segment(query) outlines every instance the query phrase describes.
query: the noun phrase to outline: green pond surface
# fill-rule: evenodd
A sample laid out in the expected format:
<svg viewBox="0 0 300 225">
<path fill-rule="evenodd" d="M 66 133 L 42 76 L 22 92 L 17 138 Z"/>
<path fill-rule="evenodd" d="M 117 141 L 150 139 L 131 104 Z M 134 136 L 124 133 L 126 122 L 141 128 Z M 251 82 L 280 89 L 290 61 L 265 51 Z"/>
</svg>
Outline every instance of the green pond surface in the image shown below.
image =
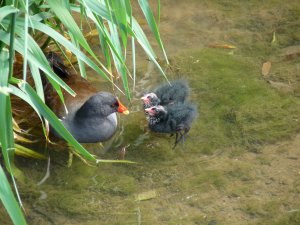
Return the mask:
<svg viewBox="0 0 300 225">
<path fill-rule="evenodd" d="M 295 225 L 300 224 L 300 27 L 300 1 L 237 1 L 163 0 L 161 8 L 161 22 L 159 27 L 164 44 L 170 60 L 170 66 L 161 61 L 170 80 L 185 78 L 191 87 L 191 95 L 189 100 L 197 105 L 199 113 L 184 144 L 172 149 L 174 138 L 167 135 L 150 133 L 140 100 L 142 93 L 165 81 L 155 68 L 142 52 L 138 52 L 137 84 L 130 104 L 122 97 L 123 103 L 129 107 L 131 114 L 119 117 L 120 123 L 118 132 L 109 143 L 84 145 L 90 152 L 104 159 L 118 159 L 121 148 L 127 146 L 125 158 L 136 164 L 114 163 L 103 163 L 95 167 L 87 165 L 75 156 L 71 167 L 67 167 L 68 155 L 67 148 L 58 145 L 49 147 L 51 159 L 48 179 L 40 183 L 47 171 L 47 161 L 19 158 L 15 161 L 26 177 L 26 181 L 18 183 L 19 190 L 26 212 L 28 225 L 52 224 L 95 225 L 124 225 L 185 224 L 206 225 L 242 225 L 246 224 Z M 12 224 L 1 204 L 0 213 L 0 224 Z M 97 80 L 91 73 L 90 77 L 99 89 L 110 89 L 109 85 Z M 148 30 L 147 34 L 160 58 L 162 58 L 151 34 Z M 267 62 L 271 66 L 269 70 L 262 66 Z M 138 21 L 143 24 L 143 16 L 137 16 Z M 45 145 L 38 147 L 42 153 Z"/>
</svg>

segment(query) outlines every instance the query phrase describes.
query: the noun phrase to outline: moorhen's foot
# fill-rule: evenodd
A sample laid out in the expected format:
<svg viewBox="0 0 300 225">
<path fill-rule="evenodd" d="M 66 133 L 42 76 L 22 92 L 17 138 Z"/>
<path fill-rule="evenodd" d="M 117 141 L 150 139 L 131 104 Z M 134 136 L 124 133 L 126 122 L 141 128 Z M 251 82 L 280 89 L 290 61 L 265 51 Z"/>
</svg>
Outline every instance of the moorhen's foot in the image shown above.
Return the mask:
<svg viewBox="0 0 300 225">
<path fill-rule="evenodd" d="M 183 134 L 182 135 L 181 131 L 177 131 L 176 133 L 175 142 L 173 148 L 174 150 L 175 148 L 180 141 L 182 140 Z"/>
<path fill-rule="evenodd" d="M 188 132 L 189 132 L 190 128 L 185 128 L 183 133 L 182 134 L 181 130 L 177 132 L 176 133 L 175 143 L 173 147 L 173 149 L 176 147 L 179 142 L 185 143 L 184 142 L 186 137 Z"/>
</svg>

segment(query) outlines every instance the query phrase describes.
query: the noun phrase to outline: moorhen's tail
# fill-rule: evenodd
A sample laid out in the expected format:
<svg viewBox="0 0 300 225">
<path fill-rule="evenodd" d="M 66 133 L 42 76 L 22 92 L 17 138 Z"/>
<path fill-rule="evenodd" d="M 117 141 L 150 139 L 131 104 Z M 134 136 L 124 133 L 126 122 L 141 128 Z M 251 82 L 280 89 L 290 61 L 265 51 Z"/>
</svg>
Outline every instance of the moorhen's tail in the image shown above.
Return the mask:
<svg viewBox="0 0 300 225">
<path fill-rule="evenodd" d="M 49 53 L 45 53 L 45 55 L 48 61 L 50 66 L 55 74 L 59 76 L 62 80 L 66 81 L 71 77 L 68 69 L 65 65 L 61 57 L 57 54 L 53 52 L 47 52 Z M 58 96 L 55 89 L 47 77 L 44 72 L 41 71 L 42 77 L 41 75 L 42 80 L 45 98 L 46 104 L 53 107 L 56 103 L 57 99 L 56 97 Z"/>
<path fill-rule="evenodd" d="M 69 76 L 69 72 L 63 61 L 59 55 L 53 52 L 50 52 L 46 54 L 46 57 L 49 63 L 49 64 L 55 73 L 56 74 L 61 78 L 67 78 Z"/>
</svg>

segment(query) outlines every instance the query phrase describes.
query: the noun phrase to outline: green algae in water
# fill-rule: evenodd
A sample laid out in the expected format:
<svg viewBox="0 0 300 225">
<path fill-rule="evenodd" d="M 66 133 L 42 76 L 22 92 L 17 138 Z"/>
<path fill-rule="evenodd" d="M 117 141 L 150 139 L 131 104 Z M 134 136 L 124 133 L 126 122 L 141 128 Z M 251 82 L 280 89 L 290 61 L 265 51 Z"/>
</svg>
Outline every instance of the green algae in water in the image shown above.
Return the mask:
<svg viewBox="0 0 300 225">
<path fill-rule="evenodd" d="M 225 50 L 205 49 L 201 51 L 186 53 L 186 57 L 176 59 L 179 67 L 184 69 L 180 72 L 186 75 L 194 92 L 193 101 L 197 100 L 200 113 L 200 119 L 192 129 L 196 130 L 202 139 L 201 151 L 209 153 L 218 148 L 222 148 L 233 145 L 244 147 L 248 149 L 255 149 L 260 145 L 273 142 L 290 137 L 300 128 L 299 118 L 300 112 L 300 103 L 298 98 L 290 95 L 284 95 L 278 92 L 268 85 L 260 76 L 260 65 L 255 65 L 252 61 L 242 58 L 238 55 L 230 55 Z"/>
<path fill-rule="evenodd" d="M 299 88 L 297 97 L 274 89 L 260 76 L 262 61 L 267 60 L 273 61 L 270 76 L 272 80 L 287 83 L 291 80 L 299 83 L 299 58 L 288 61 L 280 59 L 280 48 L 299 43 L 299 4 L 296 0 L 283 5 L 281 1 L 226 1 L 209 1 L 201 3 L 197 0 L 194 8 L 195 12 L 191 17 L 195 22 L 193 26 L 184 25 L 187 32 L 195 32 L 201 37 L 199 42 L 204 41 L 229 42 L 237 47 L 231 54 L 223 49 L 206 49 L 188 52 L 173 59 L 173 63 L 178 69 L 178 73 L 168 74 L 170 79 L 183 78 L 188 79 L 192 90 L 191 100 L 197 103 L 200 114 L 194 124 L 184 145 L 172 151 L 173 138 L 163 135 L 147 133 L 137 121 L 143 121 L 144 117 L 143 112 L 126 116 L 124 139 L 124 145 L 131 144 L 126 153 L 126 158 L 139 163 L 135 165 L 105 165 L 92 169 L 83 165 L 69 169 L 56 167 L 57 172 L 52 170 L 50 179 L 42 187 L 48 194 L 48 199 L 39 202 L 38 206 L 59 224 L 69 223 L 76 224 L 138 224 L 137 209 L 140 209 L 142 224 L 256 224 L 294 225 L 299 224 L 299 205 L 294 199 L 298 196 L 299 190 L 298 174 L 294 174 L 299 168 L 296 160 L 286 161 L 284 165 L 273 165 L 285 158 L 294 144 L 272 149 L 267 155 L 263 145 L 288 139 L 299 131 Z M 136 201 L 135 195 L 147 190 L 157 190 L 159 197 L 141 202 Z M 278 183 L 284 176 L 288 176 L 295 180 L 290 186 Z M 196 26 L 202 23 L 197 15 L 202 15 L 202 19 L 211 21 L 209 29 Z M 180 39 L 180 35 L 169 35 L 176 38 L 176 48 L 182 48 L 186 40 Z M 272 33 L 276 30 L 277 46 L 271 46 Z M 39 224 L 46 219 L 41 214 L 36 223 L 29 224 Z M 108 152 L 104 157 L 115 158 L 115 152 Z M 180 24 L 173 21 L 174 17 L 168 15 L 165 19 L 170 17 L 177 30 Z M 278 170 L 287 171 L 278 178 Z M 200 7 L 204 4 L 213 5 L 212 8 Z M 185 17 L 178 22 L 184 22 L 190 19 Z M 32 203 L 36 199 L 36 195 L 31 195 Z M 193 10 L 189 9 L 180 11 L 187 13 Z M 142 135 L 142 141 L 136 141 Z M 294 157 L 298 149 L 292 152 Z M 295 163 L 290 168 L 288 163 Z M 175 5 L 172 0 L 169 6 Z M 203 34 L 207 29 L 210 33 Z M 193 44 L 192 48 L 199 48 Z"/>
</svg>

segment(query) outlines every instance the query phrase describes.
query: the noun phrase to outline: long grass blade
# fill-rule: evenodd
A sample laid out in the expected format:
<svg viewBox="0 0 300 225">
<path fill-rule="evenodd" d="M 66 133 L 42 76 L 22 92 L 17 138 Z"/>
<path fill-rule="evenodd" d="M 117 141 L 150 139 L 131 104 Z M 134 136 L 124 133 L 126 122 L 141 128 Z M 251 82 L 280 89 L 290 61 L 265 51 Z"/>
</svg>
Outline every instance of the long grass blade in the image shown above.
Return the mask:
<svg viewBox="0 0 300 225">
<path fill-rule="evenodd" d="M 72 43 L 63 36 L 56 31 L 50 27 L 38 21 L 32 20 L 32 23 L 35 29 L 40 31 L 51 37 L 74 54 L 80 59 L 85 62 L 85 63 L 99 74 L 105 79 L 109 81 L 110 80 L 108 76 L 90 59 Z M 22 24 L 23 22 L 21 19 L 16 22 Z"/>
<path fill-rule="evenodd" d="M 165 77 L 165 79 L 169 82 L 168 78 L 167 77 L 159 64 L 156 59 L 156 56 L 147 39 L 143 31 L 135 19 L 136 18 L 132 18 L 132 33 L 134 33 L 134 36 L 139 43 L 142 47 L 150 59 L 155 65 L 159 70 L 161 74 Z"/>
<path fill-rule="evenodd" d="M 1 182 L 0 187 L 0 198 L 2 202 L 14 224 L 22 225 L 26 225 L 26 221 L 22 212 L 18 204 L 10 187 L 10 185 L 6 177 L 2 167 L 0 166 L 0 178 Z"/>
<path fill-rule="evenodd" d="M 129 100 L 131 99 L 130 94 L 126 72 L 126 68 L 123 66 L 122 61 L 120 62 L 117 56 L 116 56 L 113 51 L 113 54 L 112 52 L 114 62 L 116 66 L 118 72 L 121 76 L 123 83 L 124 88 L 127 99 Z M 120 44 L 117 30 L 115 25 L 109 22 L 108 21 L 111 32 L 111 35 L 113 43 L 117 50 L 119 54 L 119 55 L 123 57 L 123 62 L 124 60 L 124 56 L 122 56 L 122 49 L 121 48 Z"/>
<path fill-rule="evenodd" d="M 118 72 L 121 76 L 123 83 L 124 88 L 125 90 L 126 96 L 130 101 L 130 93 L 128 85 L 127 75 L 126 74 L 126 70 L 123 64 L 125 58 L 122 53 L 122 50 L 119 38 L 119 33 L 117 29 L 117 26 L 112 22 L 110 21 L 113 21 L 113 17 L 117 17 L 111 13 L 110 8 L 111 7 L 108 1 L 109 0 L 106 0 L 106 6 L 108 9 L 110 17 L 111 18 L 109 22 L 108 20 L 108 24 L 110 29 L 110 34 L 111 40 L 117 52 L 117 53 L 121 59 L 120 61 L 119 59 L 113 51 L 112 53 L 113 59 L 116 66 Z M 116 3 L 114 7 L 118 7 Z M 127 46 L 127 42 L 126 40 L 126 44 Z M 118 16 L 121 17 L 121 15 Z"/>
<path fill-rule="evenodd" d="M 27 52 L 28 56 L 28 60 L 35 65 L 40 69 L 48 76 L 50 76 L 47 78 L 51 78 L 52 84 L 56 89 L 62 99 L 62 95 L 61 91 L 59 91 L 60 87 L 59 86 L 63 87 L 67 92 L 74 96 L 76 95 L 74 91 L 63 81 L 53 72 L 45 56 L 42 51 L 34 40 L 30 37 L 28 37 L 30 51 Z M 17 38 L 14 39 L 15 44 L 15 48 L 21 55 L 25 54 L 23 46 L 21 41 Z M 9 45 L 9 39 L 10 35 L 9 34 L 5 32 L 0 30 L 0 40 Z M 19 35 L 22 35 L 22 33 L 19 29 L 15 29 Z"/>
<path fill-rule="evenodd" d="M 8 6 L 1 7 L 0 10 L 0 22 L 7 16 L 13 13 L 17 13 L 19 10 L 13 6 L 12 6 L 6 5 Z"/>
<path fill-rule="evenodd" d="M 13 161 L 14 151 L 14 145 L 13 130 L 12 117 L 10 101 L 10 97 L 9 94 L 5 95 L 7 94 L 0 93 L 0 123 L 1 125 L 0 140 L 2 148 L 2 152 L 7 170 L 10 172 L 12 172 L 11 170 L 10 161 Z M 0 87 L 7 87 L 8 89 L 9 71 L 9 54 L 7 49 L 3 49 L 1 52 L 0 57 Z"/>
<path fill-rule="evenodd" d="M 15 145 L 16 149 L 15 150 L 15 154 L 23 157 L 29 158 L 33 158 L 43 160 L 47 159 L 47 157 L 37 152 L 23 146 L 16 144 Z"/>
<path fill-rule="evenodd" d="M 124 49 L 126 52 L 128 38 L 127 37 L 127 10 L 125 3 L 125 1 L 110 1 L 110 5 L 117 25 L 120 31 L 120 34 Z"/>
<path fill-rule="evenodd" d="M 135 89 L 136 83 L 136 63 L 135 48 L 135 39 L 136 38 L 132 37 L 132 60 L 133 76 L 133 89 Z"/>
<path fill-rule="evenodd" d="M 28 16 L 29 10 L 29 4 L 28 0 L 26 0 L 25 7 L 25 17 L 24 22 L 25 20 L 24 26 L 24 30 L 23 32 L 25 33 L 24 38 L 24 47 L 23 64 L 23 80 L 27 81 L 27 59 L 28 43 L 28 35 L 29 37 L 28 30 L 28 26 L 29 14 Z"/>
<path fill-rule="evenodd" d="M 12 111 L 10 101 L 10 96 L 0 93 L 0 123 L 1 125 L 0 140 L 2 152 L 7 170 L 10 174 L 19 200 L 20 204 L 22 204 L 19 196 L 16 184 L 14 178 L 13 174 L 13 170 L 15 167 L 13 163 L 14 153 L 14 137 L 13 132 Z M 19 222 L 19 224 L 26 224 L 25 220 L 19 207 L 13 195 L 7 180 L 1 166 L 0 171 L 1 181 L 5 181 L 0 183 L 0 197 L 4 205 L 7 210 L 13 221 Z M 0 56 L 0 87 L 8 87 L 9 73 L 9 54 L 7 49 L 2 49 Z M 14 171 L 19 172 L 17 169 Z"/>
<path fill-rule="evenodd" d="M 111 21 L 113 19 L 108 16 L 112 15 L 107 12 L 108 13 L 104 13 L 102 12 L 106 9 L 101 8 L 106 6 L 102 4 L 97 4 L 95 5 L 93 1 L 87 0 L 84 1 L 87 13 L 87 16 L 94 22 L 97 27 L 101 32 L 105 41 L 109 46 L 111 50 L 119 60 L 126 69 L 127 71 L 127 68 L 122 56 L 122 54 L 120 55 L 116 47 L 111 39 L 111 37 L 101 17 L 102 17 L 103 14 L 108 17 L 107 21 Z M 76 11 L 79 9 L 73 8 L 75 12 Z"/>
<path fill-rule="evenodd" d="M 41 99 L 44 103 L 45 101 L 44 92 L 41 76 L 40 71 L 37 66 L 36 66 L 33 64 L 29 62 L 29 65 L 32 77 L 33 77 L 34 83 L 35 88 L 38 95 Z"/>
<path fill-rule="evenodd" d="M 71 15 L 69 11 L 64 5 L 61 1 L 57 0 L 50 0 L 52 1 L 48 1 L 49 6 L 68 30 L 68 31 L 72 33 L 74 37 L 87 52 L 96 60 L 107 73 L 109 73 L 109 72 L 105 66 L 100 62 L 98 58 L 92 50 L 83 35 L 78 26 Z"/>
<path fill-rule="evenodd" d="M 169 64 L 167 56 L 162 42 L 160 36 L 156 22 L 151 9 L 149 5 L 148 0 L 138 0 L 140 6 L 144 14 L 150 28 L 156 39 L 156 40 L 160 47 L 163 52 L 165 59 L 167 63 L 168 64 Z M 160 2 L 157 3 L 160 4 Z"/>
</svg>

